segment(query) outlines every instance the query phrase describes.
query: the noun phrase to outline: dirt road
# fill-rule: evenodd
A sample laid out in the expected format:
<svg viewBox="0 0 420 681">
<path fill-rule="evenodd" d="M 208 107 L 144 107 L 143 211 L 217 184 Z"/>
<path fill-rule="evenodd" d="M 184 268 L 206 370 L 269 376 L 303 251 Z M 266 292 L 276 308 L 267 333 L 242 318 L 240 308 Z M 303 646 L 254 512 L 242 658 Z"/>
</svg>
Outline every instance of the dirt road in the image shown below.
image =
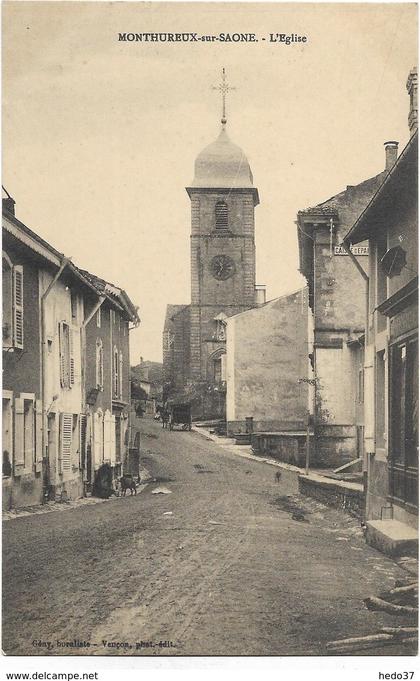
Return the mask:
<svg viewBox="0 0 420 681">
<path fill-rule="evenodd" d="M 366 611 L 362 599 L 395 584 L 393 580 L 406 574 L 393 562 L 365 545 L 357 522 L 342 513 L 295 495 L 296 481 L 285 473 L 277 484 L 272 467 L 243 459 L 196 433 L 163 431 L 156 422 L 143 420 L 143 463 L 156 479 L 142 494 L 63 512 L 15 519 L 5 523 L 3 539 L 4 560 L 3 647 L 7 654 L 238 655 L 324 655 L 327 640 L 372 633 L 396 622 L 390 615 Z M 373 649 L 370 654 L 408 654 L 394 647 Z M 171 494 L 152 494 L 157 487 L 169 488 Z"/>
</svg>

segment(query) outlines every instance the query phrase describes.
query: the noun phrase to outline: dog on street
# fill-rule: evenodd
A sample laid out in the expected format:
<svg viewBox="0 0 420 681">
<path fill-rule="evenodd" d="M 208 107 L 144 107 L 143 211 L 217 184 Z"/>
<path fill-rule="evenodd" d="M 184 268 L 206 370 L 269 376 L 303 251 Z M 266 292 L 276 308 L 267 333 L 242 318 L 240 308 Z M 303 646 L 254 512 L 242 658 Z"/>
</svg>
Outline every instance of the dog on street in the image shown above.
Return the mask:
<svg viewBox="0 0 420 681">
<path fill-rule="evenodd" d="M 130 495 L 134 494 L 136 495 L 137 493 L 136 488 L 136 484 L 133 478 L 128 476 L 121 476 L 119 483 L 120 481 L 121 496 L 126 496 L 126 495 L 127 490 L 130 490 Z"/>
</svg>

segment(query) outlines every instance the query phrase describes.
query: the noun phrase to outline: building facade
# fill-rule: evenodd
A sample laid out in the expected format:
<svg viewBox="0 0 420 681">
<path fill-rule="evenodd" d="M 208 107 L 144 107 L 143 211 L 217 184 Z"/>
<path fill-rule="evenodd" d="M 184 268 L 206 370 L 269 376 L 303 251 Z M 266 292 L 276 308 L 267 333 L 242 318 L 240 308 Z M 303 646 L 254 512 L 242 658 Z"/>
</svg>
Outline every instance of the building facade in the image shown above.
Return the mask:
<svg viewBox="0 0 420 681">
<path fill-rule="evenodd" d="M 378 189 L 396 158 L 397 146 L 394 142 L 386 143 L 386 169 L 377 175 L 355 186 L 349 186 L 342 192 L 321 204 L 299 212 L 297 218 L 297 227 L 300 261 L 300 270 L 307 280 L 309 292 L 309 303 L 313 318 L 313 346 L 312 361 L 315 385 L 314 412 L 314 439 L 315 457 L 319 466 L 334 467 L 356 459 L 363 460 L 364 423 L 363 396 L 363 337 L 365 325 L 365 286 L 342 243 L 344 236 Z M 354 257 L 366 273 L 370 255 L 368 242 L 363 242 L 352 248 Z"/>
<path fill-rule="evenodd" d="M 391 521 L 399 523 L 397 536 L 404 537 L 406 532 L 402 526 L 418 528 L 418 273 L 418 179 L 417 171 L 418 149 L 417 116 L 417 72 L 412 70 L 408 82 L 411 101 L 409 119 L 411 135 L 410 141 L 364 211 L 345 237 L 345 247 L 368 240 L 370 252 L 365 304 L 367 313 L 365 363 L 365 438 L 366 464 L 368 480 L 366 509 L 368 521 L 373 521 L 368 533 L 374 543 L 383 526 Z"/>
<path fill-rule="evenodd" d="M 13 200 L 7 195 L 3 203 L 3 444 L 3 504 L 7 508 L 39 504 L 48 499 L 81 497 L 88 490 L 96 467 L 107 460 L 114 465 L 115 476 L 120 473 L 129 401 L 129 348 L 128 323 L 138 324 L 137 312 L 124 292 L 106 283 L 102 286 L 88 273 L 80 269 L 15 217 Z M 91 407 L 93 389 L 100 404 L 93 415 Z M 104 309 L 99 330 L 98 319 L 103 303 Z M 101 409 L 101 419 L 96 417 Z"/>
<path fill-rule="evenodd" d="M 227 391 L 227 429 L 229 435 L 245 433 L 252 423 L 252 432 L 300 432 L 305 433 L 310 405 L 307 377 L 309 360 L 308 341 L 309 314 L 307 289 L 302 289 L 291 294 L 280 297 L 261 306 L 231 317 L 227 321 L 227 358 L 226 369 Z"/>
<path fill-rule="evenodd" d="M 102 464 L 108 463 L 113 469 L 116 478 L 124 472 L 129 453 L 128 429 L 129 425 L 130 399 L 129 331 L 139 323 L 137 311 L 124 291 L 118 287 L 82 269 L 83 275 L 94 285 L 97 295 L 88 301 L 85 327 L 86 367 L 84 393 L 86 404 L 87 427 L 86 466 L 86 482 L 90 485 L 94 482 L 95 473 Z"/>
</svg>

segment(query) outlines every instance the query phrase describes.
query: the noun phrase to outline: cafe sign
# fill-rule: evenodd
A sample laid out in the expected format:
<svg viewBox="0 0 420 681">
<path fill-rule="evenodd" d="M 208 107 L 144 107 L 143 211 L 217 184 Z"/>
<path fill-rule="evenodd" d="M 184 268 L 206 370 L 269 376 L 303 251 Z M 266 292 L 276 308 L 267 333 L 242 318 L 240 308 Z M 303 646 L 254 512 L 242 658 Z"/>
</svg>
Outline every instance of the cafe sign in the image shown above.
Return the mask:
<svg viewBox="0 0 420 681">
<path fill-rule="evenodd" d="M 351 246 L 350 249 L 352 254 L 356 256 L 369 256 L 369 246 Z M 334 255 L 348 255 L 347 250 L 342 246 L 334 246 Z"/>
</svg>

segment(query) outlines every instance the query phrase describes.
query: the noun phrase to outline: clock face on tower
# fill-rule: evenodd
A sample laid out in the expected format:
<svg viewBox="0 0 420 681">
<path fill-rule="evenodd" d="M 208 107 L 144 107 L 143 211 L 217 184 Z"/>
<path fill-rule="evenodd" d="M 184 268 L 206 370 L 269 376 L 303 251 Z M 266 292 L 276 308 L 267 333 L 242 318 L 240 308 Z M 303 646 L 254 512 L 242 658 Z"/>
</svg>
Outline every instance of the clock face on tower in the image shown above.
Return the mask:
<svg viewBox="0 0 420 681">
<path fill-rule="evenodd" d="M 232 258 L 226 255 L 222 254 L 221 255 L 217 255 L 211 260 L 210 265 L 210 270 L 212 274 L 216 279 L 221 280 L 226 280 L 235 274 L 235 264 Z"/>
</svg>

